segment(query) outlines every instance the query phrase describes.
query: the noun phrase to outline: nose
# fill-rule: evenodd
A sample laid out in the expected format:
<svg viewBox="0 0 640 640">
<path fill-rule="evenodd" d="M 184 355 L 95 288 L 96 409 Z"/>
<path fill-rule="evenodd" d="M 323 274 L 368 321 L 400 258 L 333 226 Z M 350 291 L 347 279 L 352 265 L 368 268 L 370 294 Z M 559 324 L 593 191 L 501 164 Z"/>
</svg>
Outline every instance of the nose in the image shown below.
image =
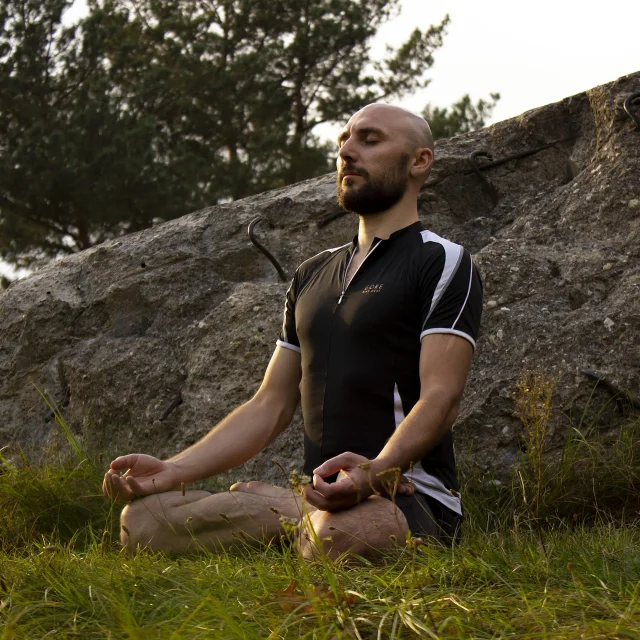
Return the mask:
<svg viewBox="0 0 640 640">
<path fill-rule="evenodd" d="M 355 149 L 355 143 L 349 137 L 342 145 L 339 149 L 338 153 L 337 164 L 339 166 L 341 162 L 346 163 L 353 163 L 357 161 L 357 153 Z"/>
</svg>

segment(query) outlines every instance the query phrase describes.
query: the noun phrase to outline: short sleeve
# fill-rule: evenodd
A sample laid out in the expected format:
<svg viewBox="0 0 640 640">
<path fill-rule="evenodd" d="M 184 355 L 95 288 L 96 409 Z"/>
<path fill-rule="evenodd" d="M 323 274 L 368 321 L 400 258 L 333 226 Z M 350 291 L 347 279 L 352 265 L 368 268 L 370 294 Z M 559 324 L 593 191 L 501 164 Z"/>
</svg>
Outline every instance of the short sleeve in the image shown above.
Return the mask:
<svg viewBox="0 0 640 640">
<path fill-rule="evenodd" d="M 420 336 L 420 341 L 424 336 L 436 333 L 445 333 L 458 335 L 468 340 L 475 350 L 476 342 L 479 333 L 482 310 L 483 289 L 480 275 L 469 252 L 459 245 L 446 241 L 429 243 L 432 247 L 425 247 L 426 258 L 422 264 L 419 283 L 422 326 Z"/>
<path fill-rule="evenodd" d="M 295 306 L 296 306 L 298 275 L 297 271 L 286 294 L 283 322 L 279 337 L 277 341 L 277 345 L 300 353 L 301 351 L 296 329 Z"/>
</svg>

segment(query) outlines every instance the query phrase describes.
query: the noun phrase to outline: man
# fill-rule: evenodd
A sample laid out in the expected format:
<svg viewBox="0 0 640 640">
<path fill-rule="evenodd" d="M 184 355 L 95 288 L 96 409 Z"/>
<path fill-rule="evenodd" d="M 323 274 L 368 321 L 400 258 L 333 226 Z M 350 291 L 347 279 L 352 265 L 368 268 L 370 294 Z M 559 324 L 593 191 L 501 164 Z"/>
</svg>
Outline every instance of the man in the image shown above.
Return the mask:
<svg viewBox="0 0 640 640">
<path fill-rule="evenodd" d="M 115 458 L 104 478 L 104 493 L 114 499 L 131 501 L 122 512 L 122 541 L 130 550 L 140 547 L 177 552 L 203 547 L 220 549 L 242 540 L 270 539 L 283 534 L 283 519 L 301 520 L 299 542 L 303 556 L 312 558 L 320 545 L 331 558 L 346 552 L 370 557 L 402 540 L 408 532 L 446 542 L 456 536 L 461 514 L 451 431 L 463 391 L 479 327 L 482 304 L 482 284 L 470 256 L 463 248 L 420 228 L 416 199 L 433 163 L 433 138 L 425 120 L 396 106 L 372 104 L 355 113 L 338 137 L 337 196 L 342 207 L 359 215 L 359 232 L 350 244 L 315 255 L 299 267 L 287 292 L 283 327 L 260 390 L 199 442 L 166 462 L 139 453 Z M 260 482 L 238 483 L 222 494 L 174 489 L 235 467 L 257 454 L 288 426 L 300 400 L 305 424 L 305 470 L 314 480 L 299 493 Z"/>
</svg>

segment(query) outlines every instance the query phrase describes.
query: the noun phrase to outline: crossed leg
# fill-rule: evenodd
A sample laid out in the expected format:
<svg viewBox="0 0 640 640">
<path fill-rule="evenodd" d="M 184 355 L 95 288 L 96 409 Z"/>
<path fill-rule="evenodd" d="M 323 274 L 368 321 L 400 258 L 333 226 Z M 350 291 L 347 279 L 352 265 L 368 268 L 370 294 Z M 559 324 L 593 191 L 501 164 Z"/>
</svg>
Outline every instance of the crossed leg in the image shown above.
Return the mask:
<svg viewBox="0 0 640 640">
<path fill-rule="evenodd" d="M 319 554 L 319 544 L 331 559 L 347 553 L 371 557 L 403 540 L 408 528 L 404 515 L 393 503 L 382 498 L 372 497 L 351 509 L 336 513 L 320 511 L 305 503 L 293 490 L 277 487 L 260 482 L 234 484 L 228 492 L 214 494 L 204 491 L 173 492 L 156 494 L 136 500 L 125 507 L 121 516 L 121 543 L 130 551 L 140 548 L 177 553 L 193 551 L 204 548 L 216 551 L 240 544 L 256 544 L 281 537 L 285 533 L 280 517 L 301 521 L 299 543 L 302 556 L 309 559 Z"/>
<path fill-rule="evenodd" d="M 124 509 L 121 515 L 121 543 L 130 551 L 140 548 L 177 553 L 193 551 L 204 548 L 217 551 L 240 544 L 255 544 L 278 537 L 284 532 L 280 517 L 292 518 L 298 520 L 302 517 L 301 499 L 291 490 L 264 484 L 251 482 L 233 485 L 228 492 L 212 494 L 206 491 L 168 492 L 151 495 L 131 502 Z"/>
<path fill-rule="evenodd" d="M 371 496 L 360 504 L 350 509 L 334 513 L 316 510 L 303 520 L 299 540 L 301 554 L 306 559 L 311 559 L 320 555 L 320 544 L 324 554 L 331 559 L 336 559 L 343 554 L 356 555 L 372 558 L 404 541 L 409 528 L 405 517 L 400 509 L 389 500 L 376 496 Z"/>
</svg>

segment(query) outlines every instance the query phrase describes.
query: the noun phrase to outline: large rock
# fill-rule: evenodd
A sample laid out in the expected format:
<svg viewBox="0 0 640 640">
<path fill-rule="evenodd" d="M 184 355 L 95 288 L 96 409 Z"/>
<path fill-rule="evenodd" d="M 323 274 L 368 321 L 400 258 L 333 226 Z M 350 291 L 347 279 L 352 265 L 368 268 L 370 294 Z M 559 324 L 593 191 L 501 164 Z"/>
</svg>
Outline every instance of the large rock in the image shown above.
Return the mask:
<svg viewBox="0 0 640 640">
<path fill-rule="evenodd" d="M 269 261 L 248 242 L 245 228 L 258 213 L 273 226 L 262 225 L 256 232 L 291 276 L 297 264 L 323 249 L 348 242 L 357 229 L 354 216 L 341 216 L 334 197 L 334 176 L 328 176 L 206 210 L 94 248 L 52 264 L 0 294 L 0 444 L 19 443 L 33 451 L 44 451 L 56 429 L 34 384 L 44 389 L 61 405 L 72 430 L 88 444 L 113 452 L 143 451 L 166 457 L 192 443 L 257 390 L 280 328 L 285 288 Z M 640 72 L 481 130 L 438 143 L 436 167 L 420 197 L 420 215 L 424 226 L 471 249 L 486 283 L 483 328 L 456 431 L 458 453 L 483 471 L 500 473 L 509 468 L 521 444 L 512 393 L 525 370 L 541 370 L 556 378 L 551 447 L 560 445 L 572 419 L 596 419 L 600 429 L 615 427 L 621 417 L 607 397 L 579 372 L 586 366 L 600 371 L 621 387 L 637 393 L 640 383 L 640 130 L 621 108 L 626 97 L 640 90 Z M 284 480 L 273 459 L 287 467 L 301 463 L 301 421 L 299 417 L 262 455 L 227 477 Z M 482 171 L 488 186 L 470 169 L 469 153 L 487 149 L 495 160 L 523 151 L 536 151 Z"/>
</svg>

